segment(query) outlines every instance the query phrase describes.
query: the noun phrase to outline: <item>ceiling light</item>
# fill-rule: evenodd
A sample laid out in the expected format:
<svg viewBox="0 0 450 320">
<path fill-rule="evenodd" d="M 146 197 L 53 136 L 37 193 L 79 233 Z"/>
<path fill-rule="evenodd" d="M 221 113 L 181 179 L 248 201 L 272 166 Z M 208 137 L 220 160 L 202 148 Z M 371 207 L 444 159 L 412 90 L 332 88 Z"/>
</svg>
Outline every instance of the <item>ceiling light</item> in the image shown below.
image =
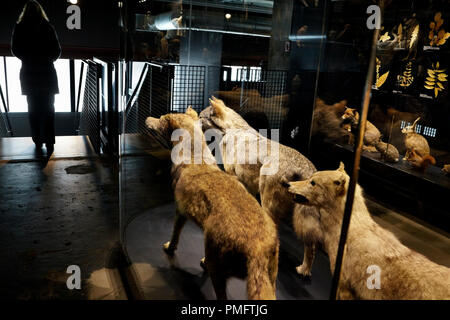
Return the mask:
<svg viewBox="0 0 450 320">
<path fill-rule="evenodd" d="M 226 13 L 228 14 L 225 14 L 225 17 L 228 21 L 231 17 L 231 14 L 230 13 Z"/>
<path fill-rule="evenodd" d="M 68 0 L 68 2 L 70 2 L 72 4 L 76 5 L 78 2 L 78 0 Z"/>
</svg>

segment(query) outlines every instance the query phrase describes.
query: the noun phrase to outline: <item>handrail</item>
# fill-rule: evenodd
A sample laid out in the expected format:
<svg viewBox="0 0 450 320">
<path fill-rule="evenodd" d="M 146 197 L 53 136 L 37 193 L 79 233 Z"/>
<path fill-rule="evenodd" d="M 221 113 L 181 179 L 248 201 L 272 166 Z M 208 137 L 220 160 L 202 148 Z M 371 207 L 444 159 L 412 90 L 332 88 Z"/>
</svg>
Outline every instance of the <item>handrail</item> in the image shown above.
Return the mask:
<svg viewBox="0 0 450 320">
<path fill-rule="evenodd" d="M 132 94 L 126 106 L 125 111 L 125 116 L 127 116 L 132 106 L 137 98 L 140 91 L 142 87 L 142 85 L 149 69 L 149 65 L 151 65 L 150 63 L 146 62 L 142 71 L 135 89 Z"/>
</svg>

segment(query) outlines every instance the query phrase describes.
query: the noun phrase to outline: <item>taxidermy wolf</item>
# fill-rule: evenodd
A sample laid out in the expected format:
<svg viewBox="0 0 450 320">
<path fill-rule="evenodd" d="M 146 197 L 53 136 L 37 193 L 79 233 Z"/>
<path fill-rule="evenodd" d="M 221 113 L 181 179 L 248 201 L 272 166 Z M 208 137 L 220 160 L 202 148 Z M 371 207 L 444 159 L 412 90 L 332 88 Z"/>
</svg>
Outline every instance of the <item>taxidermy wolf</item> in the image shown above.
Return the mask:
<svg viewBox="0 0 450 320">
<path fill-rule="evenodd" d="M 342 267 L 342 276 L 338 294 L 340 299 L 450 299 L 450 269 L 432 262 L 425 257 L 403 245 L 394 235 L 380 226 L 372 219 L 364 201 L 362 189 L 358 184 L 356 189 L 352 215 L 346 246 L 346 251 Z M 324 248 L 330 259 L 331 269 L 334 271 L 349 181 L 349 177 L 344 170 L 343 163 L 336 171 L 322 171 L 314 173 L 308 180 L 289 183 L 289 190 L 293 195 L 294 201 L 300 206 L 295 209 L 300 210 L 304 205 L 314 207 L 320 212 L 318 222 L 323 234 L 323 240 Z M 370 278 L 370 270 L 379 270 L 379 281 Z"/>
<path fill-rule="evenodd" d="M 203 130 L 214 129 L 219 130 L 223 136 L 220 146 L 220 150 L 224 165 L 225 171 L 237 177 L 254 196 L 260 195 L 262 207 L 268 211 L 277 225 L 283 217 L 292 216 L 294 205 L 291 196 L 284 186 L 286 181 L 300 180 L 309 178 L 316 170 L 313 164 L 305 157 L 296 150 L 268 139 L 249 126 L 247 122 L 236 112 L 224 104 L 222 100 L 213 97 L 210 101 L 211 105 L 200 113 Z M 317 244 L 322 240 L 317 224 L 317 209 L 305 206 L 296 212 L 301 218 L 293 217 L 293 226 L 296 233 L 304 242 L 305 246 L 303 263 L 296 270 L 301 276 L 310 276 Z M 266 144 L 268 153 L 266 157 L 260 157 L 257 152 L 252 152 L 250 145 L 256 142 Z M 248 155 L 245 164 L 232 161 L 237 153 L 242 153 Z M 243 142 L 242 136 L 248 137 L 249 143 Z M 275 148 L 278 152 L 275 156 L 273 151 Z M 274 168 L 278 170 L 270 170 Z M 301 225 L 298 221 L 302 221 Z"/>
<path fill-rule="evenodd" d="M 172 175 L 176 206 L 176 214 L 172 237 L 163 247 L 167 254 L 172 255 L 176 249 L 181 231 L 187 219 L 194 221 L 204 231 L 205 251 L 204 265 L 210 276 L 218 299 L 226 299 L 226 281 L 229 276 L 247 277 L 247 293 L 249 299 L 276 299 L 275 291 L 278 268 L 278 240 L 276 226 L 270 217 L 235 177 L 224 172 L 218 167 L 205 141 L 197 113 L 190 107 L 185 114 L 167 114 L 158 119 L 150 117 L 146 119 L 146 125 L 152 133 L 157 135 L 172 145 Z M 177 148 L 183 152 L 183 161 L 177 161 L 173 151 Z M 179 131 L 186 133 L 178 137 L 178 141 L 173 141 Z"/>
</svg>

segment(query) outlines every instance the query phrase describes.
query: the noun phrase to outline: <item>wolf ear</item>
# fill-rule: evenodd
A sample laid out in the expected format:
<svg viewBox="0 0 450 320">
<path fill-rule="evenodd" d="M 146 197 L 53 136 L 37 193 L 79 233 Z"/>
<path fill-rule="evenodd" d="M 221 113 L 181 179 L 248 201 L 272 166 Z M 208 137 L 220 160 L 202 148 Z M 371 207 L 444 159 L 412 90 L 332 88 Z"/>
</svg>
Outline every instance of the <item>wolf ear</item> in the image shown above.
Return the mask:
<svg viewBox="0 0 450 320">
<path fill-rule="evenodd" d="M 217 116 L 219 118 L 223 118 L 225 112 L 224 107 L 223 109 L 224 104 L 222 100 L 215 98 L 217 97 L 211 96 L 213 97 L 209 99 L 211 106 L 213 110 L 213 115 Z"/>
<path fill-rule="evenodd" d="M 198 117 L 198 113 L 190 106 L 189 106 L 186 111 L 185 114 L 191 117 L 192 119 L 196 120 L 200 119 Z"/>
<path fill-rule="evenodd" d="M 345 172 L 345 166 L 343 162 L 340 162 L 340 164 L 338 170 L 338 171 Z"/>
<path fill-rule="evenodd" d="M 414 122 L 412 126 L 412 127 L 414 130 L 416 126 L 418 121 L 422 118 L 420 117 L 418 117 Z"/>
<path fill-rule="evenodd" d="M 339 197 L 340 196 L 344 195 L 346 190 L 345 189 L 345 184 L 346 180 L 344 175 L 343 175 L 338 179 L 334 180 L 333 182 L 336 188 L 336 193 Z"/>
</svg>

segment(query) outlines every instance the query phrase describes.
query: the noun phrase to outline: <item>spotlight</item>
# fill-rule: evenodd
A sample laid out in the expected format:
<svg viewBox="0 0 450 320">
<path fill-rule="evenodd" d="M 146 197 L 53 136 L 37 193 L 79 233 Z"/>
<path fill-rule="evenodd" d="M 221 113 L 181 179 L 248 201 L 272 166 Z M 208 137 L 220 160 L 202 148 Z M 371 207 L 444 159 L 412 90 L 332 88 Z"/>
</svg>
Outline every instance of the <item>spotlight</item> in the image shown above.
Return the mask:
<svg viewBox="0 0 450 320">
<path fill-rule="evenodd" d="M 74 5 L 76 5 L 78 2 L 78 0 L 68 0 L 68 2 Z"/>
<path fill-rule="evenodd" d="M 227 20 L 231 19 L 231 15 L 232 14 L 228 13 L 226 15 L 225 13 L 225 17 Z"/>
</svg>

